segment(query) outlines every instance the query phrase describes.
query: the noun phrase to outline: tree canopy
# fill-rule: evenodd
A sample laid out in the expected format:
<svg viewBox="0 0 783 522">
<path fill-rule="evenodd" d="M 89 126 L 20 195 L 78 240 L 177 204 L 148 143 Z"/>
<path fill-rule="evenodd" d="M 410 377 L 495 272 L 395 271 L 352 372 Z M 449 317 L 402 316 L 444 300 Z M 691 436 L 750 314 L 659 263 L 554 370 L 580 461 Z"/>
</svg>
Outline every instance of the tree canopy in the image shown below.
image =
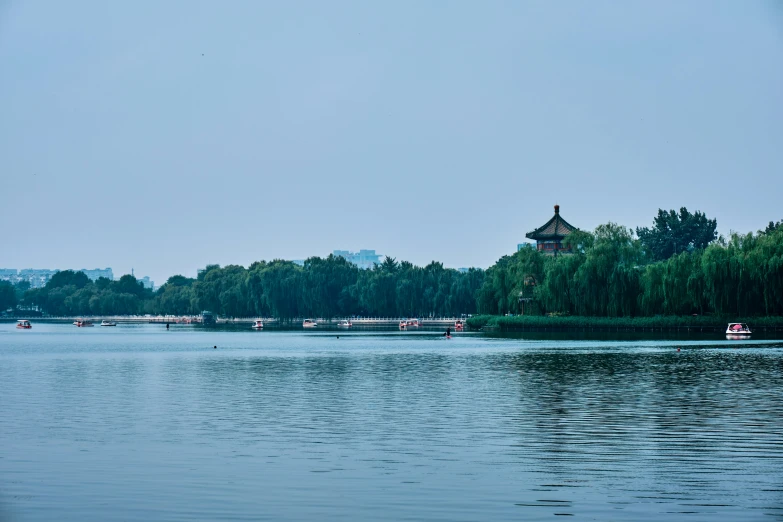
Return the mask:
<svg viewBox="0 0 783 522">
<path fill-rule="evenodd" d="M 777 230 L 783 229 L 783 220 L 777 222 L 771 221 L 770 221 L 765 230 L 764 233 L 768 234 L 773 232 Z"/>
<path fill-rule="evenodd" d="M 43 288 L 27 290 L 24 295 L 23 303 L 38 306 L 51 315 L 84 315 L 88 314 L 105 315 L 129 315 L 141 313 L 145 308 L 145 304 L 154 295 L 131 275 L 126 275 L 116 282 L 102 277 L 93 283 L 83 272 L 66 271 L 57 272 Z"/>
<path fill-rule="evenodd" d="M 676 254 L 704 248 L 717 238 L 717 221 L 708 219 L 704 213 L 697 211 L 692 214 L 683 206 L 678 213 L 674 210 L 665 211 L 659 208 L 658 214 L 654 219 L 653 226 L 649 228 L 645 227 L 635 229 L 645 252 L 654 260 L 658 261 L 668 259 Z"/>
<path fill-rule="evenodd" d="M 743 316 L 783 314 L 783 225 L 772 222 L 766 230 L 747 234 L 733 234 L 726 240 L 714 241 L 716 222 L 697 212 L 691 215 L 684 207 L 679 213 L 659 211 L 653 229 L 638 229 L 638 238 L 631 229 L 611 222 L 597 227 L 593 232 L 578 231 L 566 238 L 574 254 L 553 256 L 528 247 L 502 257 L 492 267 L 459 272 L 434 261 L 422 267 L 388 257 L 373 269 L 360 269 L 339 256 L 311 257 L 302 266 L 284 260 L 256 261 L 248 267 L 210 265 L 194 279 L 175 274 L 153 294 L 129 274 L 116 281 L 102 279 L 92 282 L 81 272 L 65 271 L 57 273 L 44 288 L 24 291 L 23 303 L 39 305 L 51 315 L 168 314 L 187 315 L 206 310 L 229 317 L 261 316 L 288 319 L 297 317 L 382 316 L 442 316 L 479 313 L 496 314 L 552 314 L 603 317 L 706 314 L 711 313 Z M 14 305 L 22 290 L 0 282 L 0 308 Z"/>
<path fill-rule="evenodd" d="M 443 267 L 441 263 L 433 262 L 425 267 L 418 267 L 409 262 L 386 258 L 383 263 L 370 270 L 360 269 L 343 258 L 330 255 L 326 258 L 314 257 L 307 259 L 302 267 L 290 261 L 277 260 L 255 262 L 250 267 L 210 265 L 194 279 L 178 275 L 173 276 L 153 294 L 128 274 L 117 281 L 101 280 L 94 282 L 84 281 L 73 273 L 59 274 L 44 288 L 25 292 L 26 303 L 41 305 L 51 315 L 79 315 L 134 314 L 147 313 L 181 315 L 197 314 L 205 310 L 232 317 L 271 316 L 283 319 L 306 316 L 331 317 L 355 315 L 418 316 L 471 314 L 476 312 L 476 293 L 483 280 L 484 271 L 475 269 L 463 273 Z"/>
<path fill-rule="evenodd" d="M 0 313 L 5 311 L 10 308 L 16 306 L 17 302 L 17 296 L 16 291 L 14 287 L 10 282 L 6 281 L 0 281 Z"/>
<path fill-rule="evenodd" d="M 524 306 L 525 313 L 614 317 L 705 314 L 709 313 L 738 316 L 783 315 L 783 227 L 756 234 L 732 234 L 726 242 L 712 242 L 705 248 L 686 250 L 661 261 L 651 261 L 645 256 L 644 245 L 629 229 L 610 223 L 598 227 L 595 231 L 577 239 L 584 248 L 576 249 L 573 255 L 550 256 L 531 248 L 523 249 L 512 256 L 505 256 L 487 270 L 484 282 L 478 293 L 478 308 L 481 313 L 493 314 L 520 313 L 524 304 L 520 299 L 534 298 L 534 302 Z"/>
</svg>

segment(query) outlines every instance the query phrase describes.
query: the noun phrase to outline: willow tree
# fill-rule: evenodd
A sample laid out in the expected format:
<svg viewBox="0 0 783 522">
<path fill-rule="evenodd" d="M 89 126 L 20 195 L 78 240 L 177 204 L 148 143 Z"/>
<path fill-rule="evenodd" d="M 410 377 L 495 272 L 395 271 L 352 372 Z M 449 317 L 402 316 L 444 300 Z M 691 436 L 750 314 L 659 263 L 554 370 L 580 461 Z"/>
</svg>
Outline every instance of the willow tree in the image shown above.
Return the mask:
<svg viewBox="0 0 783 522">
<path fill-rule="evenodd" d="M 764 256 L 757 262 L 761 265 L 760 271 L 763 283 L 764 313 L 768 315 L 777 314 L 783 314 L 783 226 L 778 226 L 759 239 L 759 247 Z"/>
<path fill-rule="evenodd" d="M 646 266 L 640 276 L 639 310 L 641 315 L 652 315 L 661 314 L 665 308 L 666 300 L 665 284 L 664 284 L 666 268 L 665 263 L 653 263 Z"/>
<path fill-rule="evenodd" d="M 571 255 L 552 256 L 545 261 L 542 281 L 537 285 L 534 294 L 544 312 L 563 314 L 576 314 L 577 293 L 575 277 L 580 268 L 584 263 L 587 256 L 583 253 L 576 253 Z"/>
<path fill-rule="evenodd" d="M 597 226 L 595 231 L 593 246 L 586 251 L 585 260 L 574 275 L 575 287 L 573 294 L 574 309 L 580 315 L 631 316 L 636 313 L 638 295 L 640 290 L 639 277 L 639 265 L 642 255 L 640 244 L 634 237 L 632 230 L 613 223 Z"/>
<path fill-rule="evenodd" d="M 704 297 L 704 279 L 701 272 L 701 260 L 702 250 L 691 253 L 686 252 L 674 256 L 662 264 L 664 269 L 663 290 L 665 298 L 662 313 L 674 315 L 684 315 L 705 312 L 706 304 Z"/>
<path fill-rule="evenodd" d="M 508 298 L 513 284 L 509 280 L 509 275 L 508 266 L 511 262 L 511 256 L 503 256 L 492 266 L 486 272 L 485 277 L 481 288 L 479 289 L 477 303 L 478 309 L 480 313 L 489 314 L 504 314 L 508 313 Z"/>
</svg>

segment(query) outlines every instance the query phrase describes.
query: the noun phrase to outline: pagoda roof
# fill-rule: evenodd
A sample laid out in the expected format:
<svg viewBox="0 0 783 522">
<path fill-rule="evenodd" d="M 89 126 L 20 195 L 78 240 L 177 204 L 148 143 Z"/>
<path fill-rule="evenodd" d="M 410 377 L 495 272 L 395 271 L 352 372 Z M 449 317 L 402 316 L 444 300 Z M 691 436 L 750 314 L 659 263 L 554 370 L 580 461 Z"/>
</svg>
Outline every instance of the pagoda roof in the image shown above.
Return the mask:
<svg viewBox="0 0 783 522">
<path fill-rule="evenodd" d="M 555 215 L 544 225 L 526 234 L 525 238 L 541 241 L 539 240 L 561 239 L 579 229 L 570 224 L 561 217 L 559 211 L 559 205 L 554 205 Z"/>
</svg>

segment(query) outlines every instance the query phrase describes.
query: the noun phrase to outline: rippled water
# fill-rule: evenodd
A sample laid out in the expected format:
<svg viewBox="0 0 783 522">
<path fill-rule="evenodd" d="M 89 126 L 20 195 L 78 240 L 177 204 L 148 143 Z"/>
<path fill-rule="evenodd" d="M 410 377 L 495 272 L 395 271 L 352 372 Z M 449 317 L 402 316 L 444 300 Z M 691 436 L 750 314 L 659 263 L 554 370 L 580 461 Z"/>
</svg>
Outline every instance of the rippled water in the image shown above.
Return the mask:
<svg viewBox="0 0 783 522">
<path fill-rule="evenodd" d="M 178 326 L 167 332 L 155 325 L 78 329 L 69 325 L 36 324 L 30 332 L 2 323 L 0 333 L 0 520 L 423 520 L 548 520 L 559 514 L 587 520 L 783 520 L 783 343 L 772 341 L 606 341 L 498 339 L 468 333 L 447 341 L 434 333 L 333 333 L 208 331 Z"/>
</svg>

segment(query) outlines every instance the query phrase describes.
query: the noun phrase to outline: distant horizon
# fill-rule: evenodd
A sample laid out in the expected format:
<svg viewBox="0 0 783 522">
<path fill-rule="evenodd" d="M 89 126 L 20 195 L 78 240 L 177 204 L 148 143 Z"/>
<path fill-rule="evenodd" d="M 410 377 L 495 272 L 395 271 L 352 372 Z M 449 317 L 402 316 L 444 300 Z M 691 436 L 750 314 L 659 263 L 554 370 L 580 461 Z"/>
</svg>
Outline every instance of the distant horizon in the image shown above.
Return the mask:
<svg viewBox="0 0 783 522">
<path fill-rule="evenodd" d="M 233 262 L 221 263 L 207 263 L 193 270 L 193 276 L 183 271 L 172 273 L 160 279 L 149 275 L 138 275 L 133 267 L 129 271 L 115 270 L 112 266 L 91 269 L 83 268 L 78 269 L 70 268 L 27 267 L 23 268 L 6 267 L 0 266 L 0 270 L 47 270 L 62 271 L 66 270 L 81 271 L 103 270 L 110 269 L 114 272 L 114 281 L 125 275 L 133 275 L 138 279 L 148 277 L 156 289 L 163 285 L 170 278 L 178 275 L 190 278 L 197 278 L 198 271 L 212 265 L 226 266 L 231 265 L 241 266 L 247 269 L 252 263 L 262 261 L 269 262 L 280 260 L 294 263 L 315 257 L 326 258 L 330 255 L 334 255 L 335 251 L 343 249 L 334 249 L 325 255 L 314 254 L 300 259 L 286 259 L 279 257 L 275 257 L 264 259 L 256 259 L 245 264 Z M 494 262 L 487 266 L 453 266 L 437 259 L 433 259 L 425 263 L 416 263 L 393 255 L 379 254 L 381 258 L 390 257 L 399 262 L 404 261 L 412 262 L 415 266 L 425 266 L 431 262 L 441 262 L 445 268 L 457 270 L 474 268 L 484 270 L 488 269 L 504 256 L 513 255 L 521 244 L 535 245 L 535 241 L 524 238 L 520 242 L 515 244 L 513 250 L 500 254 Z M 771 219 L 764 222 L 763 226 L 755 230 L 745 232 L 733 230 L 723 234 L 720 230 L 720 224 L 718 221 L 718 238 L 727 238 L 733 233 L 744 234 L 751 233 L 755 234 L 763 230 L 769 223 L 779 220 Z M 650 226 L 652 222 L 652 217 L 649 224 L 630 226 L 616 223 L 630 229 L 635 233 L 636 227 Z M 377 249 L 368 248 L 354 249 L 344 249 L 352 253 L 357 253 L 361 250 L 368 250 L 378 253 Z M 675 209 L 661 209 L 664 210 L 679 210 L 679 207 Z M 586 231 L 593 233 L 594 228 Z M 688 209 L 693 212 L 699 209 Z M 544 224 L 547 220 L 543 220 L 540 224 Z M 585 228 L 577 227 L 581 230 Z"/>
</svg>

